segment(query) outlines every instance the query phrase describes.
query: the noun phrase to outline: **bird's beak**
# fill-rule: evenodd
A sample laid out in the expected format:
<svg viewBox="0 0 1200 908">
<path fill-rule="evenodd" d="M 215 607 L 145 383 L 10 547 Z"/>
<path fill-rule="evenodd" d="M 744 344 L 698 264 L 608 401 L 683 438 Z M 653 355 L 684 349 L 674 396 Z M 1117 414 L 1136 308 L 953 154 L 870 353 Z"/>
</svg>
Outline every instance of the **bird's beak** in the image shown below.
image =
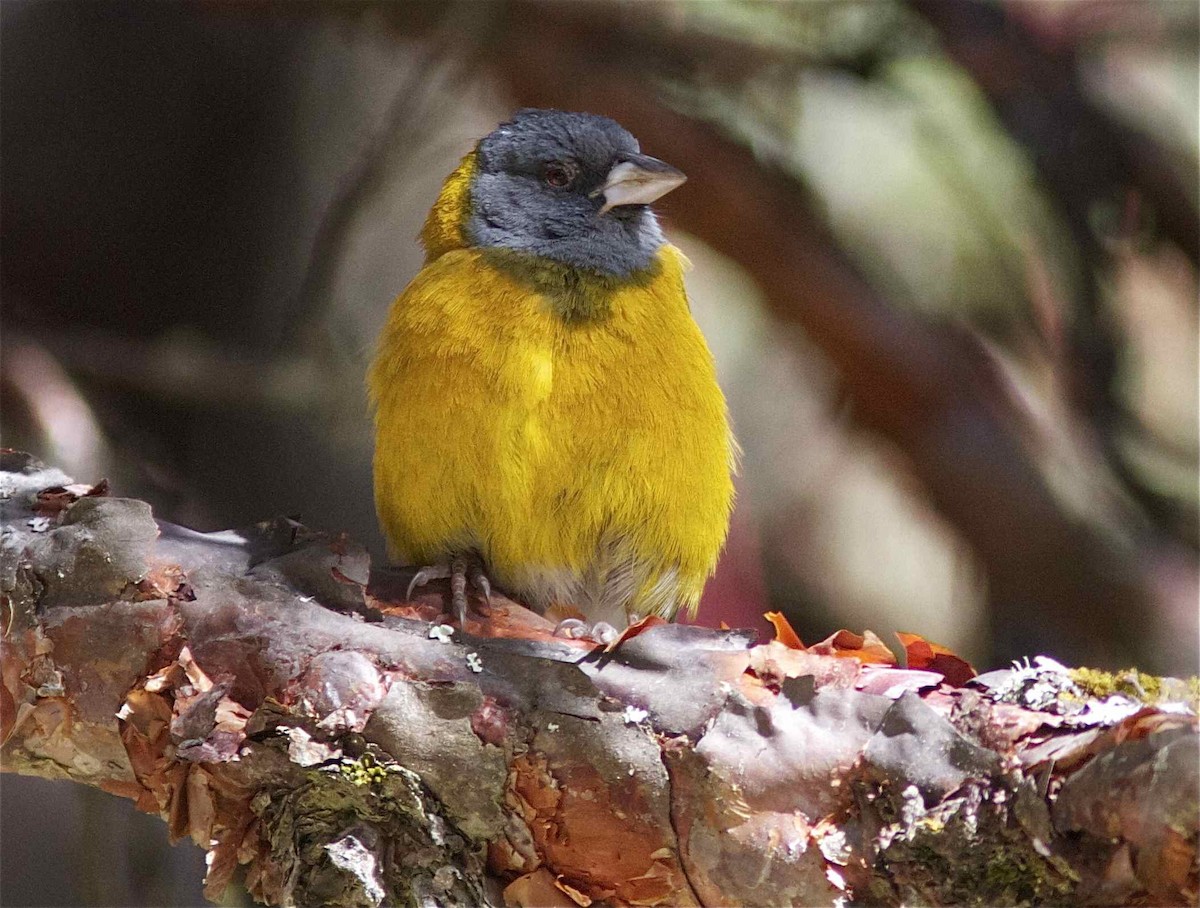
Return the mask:
<svg viewBox="0 0 1200 908">
<path fill-rule="evenodd" d="M 616 206 L 636 204 L 650 204 L 680 185 L 688 179 L 680 170 L 658 159 L 645 155 L 633 153 L 622 153 L 608 174 L 604 184 L 598 189 L 591 193 L 591 197 L 603 195 L 604 203 L 600 211 L 601 216 Z"/>
</svg>

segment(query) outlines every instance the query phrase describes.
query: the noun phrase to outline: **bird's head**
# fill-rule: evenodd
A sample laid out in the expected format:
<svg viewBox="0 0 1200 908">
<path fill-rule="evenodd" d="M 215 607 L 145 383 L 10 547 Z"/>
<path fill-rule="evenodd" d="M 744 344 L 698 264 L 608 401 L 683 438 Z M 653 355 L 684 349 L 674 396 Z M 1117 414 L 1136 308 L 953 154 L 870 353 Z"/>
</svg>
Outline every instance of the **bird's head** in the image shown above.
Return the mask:
<svg viewBox="0 0 1200 908">
<path fill-rule="evenodd" d="M 636 138 L 614 121 L 598 115 L 526 108 L 485 137 L 447 184 L 440 206 L 449 195 L 458 198 L 457 228 L 462 245 L 523 253 L 611 277 L 626 277 L 650 266 L 664 240 L 649 204 L 684 182 L 685 174 L 658 159 L 641 154 Z M 426 227 L 426 243 L 430 245 L 430 225 Z M 430 223 L 439 215 L 436 205 Z"/>
</svg>

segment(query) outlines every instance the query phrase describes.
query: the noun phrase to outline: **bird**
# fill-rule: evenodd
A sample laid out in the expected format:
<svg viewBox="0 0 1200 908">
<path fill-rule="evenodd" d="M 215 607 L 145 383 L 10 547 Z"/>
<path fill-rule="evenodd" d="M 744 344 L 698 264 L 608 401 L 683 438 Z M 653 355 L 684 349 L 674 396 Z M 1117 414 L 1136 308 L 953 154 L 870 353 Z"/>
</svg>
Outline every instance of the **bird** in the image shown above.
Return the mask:
<svg viewBox="0 0 1200 908">
<path fill-rule="evenodd" d="M 375 428 L 374 483 L 376 509 L 392 562 L 418 567 L 408 591 L 435 579 L 450 578 L 452 605 L 462 626 L 466 619 L 469 588 L 488 602 L 494 585 L 539 613 L 554 608 L 580 613 L 597 628 L 624 627 L 639 617 L 693 615 L 725 542 L 733 504 L 738 451 L 710 349 L 691 313 L 684 282 L 687 258 L 666 239 L 651 204 L 686 181 L 681 170 L 643 153 L 635 137 L 609 117 L 580 112 L 524 108 L 479 141 L 446 180 L 421 230 L 425 264 L 390 308 L 366 379 Z"/>
</svg>

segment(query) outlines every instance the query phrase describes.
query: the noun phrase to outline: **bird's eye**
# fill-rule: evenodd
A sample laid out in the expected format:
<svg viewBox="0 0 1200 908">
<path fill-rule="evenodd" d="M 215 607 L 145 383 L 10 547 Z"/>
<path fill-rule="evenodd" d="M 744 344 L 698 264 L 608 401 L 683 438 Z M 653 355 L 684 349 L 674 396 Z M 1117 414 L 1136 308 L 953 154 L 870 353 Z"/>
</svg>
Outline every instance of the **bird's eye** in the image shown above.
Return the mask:
<svg viewBox="0 0 1200 908">
<path fill-rule="evenodd" d="M 577 175 L 577 168 L 570 160 L 560 162 L 551 162 L 544 165 L 542 172 L 542 178 L 547 185 L 556 188 L 566 188 L 573 183 Z"/>
</svg>

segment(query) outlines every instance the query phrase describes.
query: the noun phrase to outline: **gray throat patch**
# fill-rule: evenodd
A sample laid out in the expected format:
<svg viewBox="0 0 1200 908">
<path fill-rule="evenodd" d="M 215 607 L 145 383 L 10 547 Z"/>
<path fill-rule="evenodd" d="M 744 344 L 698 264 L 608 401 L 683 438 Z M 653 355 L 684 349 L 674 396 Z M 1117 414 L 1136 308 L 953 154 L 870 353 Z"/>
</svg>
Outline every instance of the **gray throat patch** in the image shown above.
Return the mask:
<svg viewBox="0 0 1200 908">
<path fill-rule="evenodd" d="M 645 267 L 624 275 L 612 275 L 572 264 L 567 264 L 545 257 L 500 247 L 490 247 L 482 250 L 486 261 L 544 298 L 556 314 L 569 324 L 581 325 L 602 320 L 610 314 L 612 298 L 620 290 L 633 286 L 646 286 L 663 271 L 660 261 L 652 257 Z"/>
</svg>

